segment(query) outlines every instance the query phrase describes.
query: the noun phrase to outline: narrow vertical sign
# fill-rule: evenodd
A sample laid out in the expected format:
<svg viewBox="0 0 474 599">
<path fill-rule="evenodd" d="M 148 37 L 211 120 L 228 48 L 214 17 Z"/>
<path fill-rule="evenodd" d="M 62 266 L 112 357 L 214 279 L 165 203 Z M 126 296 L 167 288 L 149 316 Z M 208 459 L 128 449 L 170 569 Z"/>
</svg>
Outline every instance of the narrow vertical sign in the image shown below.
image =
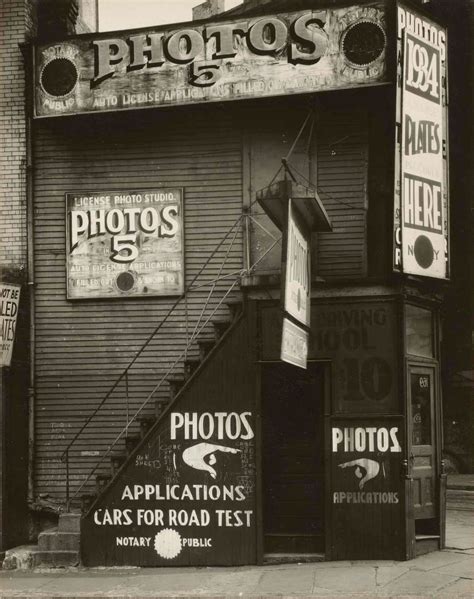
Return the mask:
<svg viewBox="0 0 474 599">
<path fill-rule="evenodd" d="M 297 221 L 301 220 L 294 209 L 291 197 L 288 202 L 288 225 L 285 278 L 284 308 L 287 313 L 304 326 L 309 326 L 310 322 L 310 254 L 309 250 L 310 242 L 309 235 L 305 233 L 303 224 Z"/>
<path fill-rule="evenodd" d="M 16 327 L 20 295 L 20 286 L 18 285 L 0 283 L 0 316 L 1 338 L 1 350 L 0 367 L 6 366 L 10 366 L 12 356 Z"/>
<path fill-rule="evenodd" d="M 310 289 L 311 279 L 310 256 L 310 233 L 306 228 L 299 213 L 295 209 L 291 198 L 288 198 L 288 217 L 286 237 L 286 243 L 283 250 L 284 264 L 284 308 L 286 315 L 295 320 L 294 324 L 289 318 L 283 317 L 281 353 L 281 359 L 296 366 L 303 368 L 307 367 L 308 341 L 308 333 L 306 329 L 310 326 Z"/>
<path fill-rule="evenodd" d="M 399 5 L 398 9 L 399 45 L 399 83 L 396 94 L 401 94 L 401 101 L 397 98 L 400 119 L 397 146 L 400 155 L 396 157 L 395 205 L 395 268 L 407 273 L 438 278 L 448 278 L 448 226 L 447 137 L 446 57 L 446 34 L 444 29 L 427 19 Z"/>
</svg>

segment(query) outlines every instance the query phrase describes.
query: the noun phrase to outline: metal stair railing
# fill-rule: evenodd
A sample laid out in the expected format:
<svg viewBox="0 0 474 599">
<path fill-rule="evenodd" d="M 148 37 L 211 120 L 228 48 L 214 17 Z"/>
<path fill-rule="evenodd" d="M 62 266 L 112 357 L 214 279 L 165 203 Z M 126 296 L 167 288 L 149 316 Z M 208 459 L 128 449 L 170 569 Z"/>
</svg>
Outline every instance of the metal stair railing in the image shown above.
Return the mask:
<svg viewBox="0 0 474 599">
<path fill-rule="evenodd" d="M 186 357 L 191 345 L 197 336 L 205 327 L 240 280 L 244 274 L 250 275 L 258 264 L 269 254 L 275 246 L 281 242 L 282 236 L 275 237 L 249 212 L 257 200 L 254 199 L 244 210 L 213 251 L 181 296 L 178 297 L 163 319 L 150 335 L 89 417 L 67 446 L 61 457 L 61 461 L 66 462 L 66 505 L 68 510 L 70 501 L 75 498 L 88 482 L 118 442 L 128 430 L 130 425 L 134 422 L 169 375 L 173 372 L 175 367 Z M 184 350 L 178 357 L 145 399 L 130 419 L 129 410 L 129 373 L 138 360 L 175 312 L 184 300 L 186 345 Z M 70 467 L 69 456 L 71 449 L 110 397 L 123 381 L 125 385 L 126 407 L 126 425 L 115 439 L 70 499 Z M 245 241 L 244 256 L 245 268 L 223 275 L 222 272 L 238 233 L 238 226 L 243 220 L 244 243 Z M 210 291 L 190 338 L 189 336 L 188 307 L 188 297 L 191 292 L 207 285 L 211 285 Z M 251 266 L 250 237 L 250 223 L 261 229 L 272 239 L 272 243 Z M 196 284 L 197 280 L 212 261 L 233 231 L 234 235 L 223 262 L 220 267 L 216 278 L 203 284 Z M 271 180 L 269 186 L 273 183 L 279 174 L 283 170 L 294 178 L 288 167 L 288 161 L 307 125 L 311 121 L 310 140 L 313 134 L 314 120 L 314 107 L 311 107 L 289 151 Z M 202 326 L 200 324 L 211 298 L 219 282 L 235 277 L 227 291 Z"/>
<path fill-rule="evenodd" d="M 196 339 L 203 331 L 221 307 L 240 281 L 246 270 L 241 269 L 230 272 L 223 273 L 240 230 L 239 226 L 246 215 L 242 214 L 229 229 L 194 276 L 189 284 L 168 310 L 163 318 L 141 346 L 132 359 L 76 433 L 61 455 L 61 461 L 65 463 L 66 473 L 66 510 L 69 510 L 71 503 L 88 483 L 101 466 L 120 440 L 126 436 L 131 425 L 136 421 L 150 401 L 179 364 L 186 360 L 190 347 Z M 119 391 L 123 385 L 125 396 L 125 414 L 126 424 L 121 430 L 74 493 L 71 496 L 71 465 L 70 460 L 73 447 L 83 435 L 84 432 L 95 419 L 101 410 L 114 394 Z M 130 416 L 130 381 L 132 369 L 139 364 L 140 357 L 144 356 L 146 350 L 152 346 L 160 332 L 165 331 L 165 325 L 170 323 L 184 303 L 186 347 L 159 378 L 158 383 L 148 392 L 136 411 Z M 189 333 L 189 309 L 188 300 L 190 295 L 197 290 L 201 290 L 210 285 L 210 289 L 190 336 Z M 204 274 L 208 266 L 213 265 L 222 249 L 227 249 L 224 257 L 221 261 L 216 276 L 209 281 L 199 282 L 199 278 Z M 222 295 L 216 304 L 211 306 L 210 315 L 206 316 L 211 300 L 215 294 L 218 289 Z M 221 288 L 223 283 L 230 283 L 224 293 Z M 225 248 L 226 243 L 233 232 L 233 236 Z"/>
</svg>

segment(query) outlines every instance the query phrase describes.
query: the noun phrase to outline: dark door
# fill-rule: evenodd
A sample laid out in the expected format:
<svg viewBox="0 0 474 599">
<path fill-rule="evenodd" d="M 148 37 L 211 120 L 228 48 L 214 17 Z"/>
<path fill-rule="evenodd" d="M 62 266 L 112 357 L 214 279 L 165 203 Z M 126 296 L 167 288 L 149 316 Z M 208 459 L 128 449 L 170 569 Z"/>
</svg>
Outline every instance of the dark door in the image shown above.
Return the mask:
<svg viewBox="0 0 474 599">
<path fill-rule="evenodd" d="M 410 388 L 411 410 L 410 426 L 411 430 L 411 454 L 413 485 L 414 489 L 413 496 L 415 519 L 427 519 L 436 517 L 436 455 L 435 451 L 436 445 L 436 435 L 434 401 L 434 370 L 430 368 L 410 367 Z"/>
<path fill-rule="evenodd" d="M 324 521 L 323 506 L 324 496 L 323 479 L 323 427 L 324 377 L 323 368 L 317 364 L 308 364 L 308 369 L 304 370 L 284 363 L 276 363 L 263 366 L 262 395 L 263 519 L 265 553 L 313 553 L 324 552 Z"/>
</svg>

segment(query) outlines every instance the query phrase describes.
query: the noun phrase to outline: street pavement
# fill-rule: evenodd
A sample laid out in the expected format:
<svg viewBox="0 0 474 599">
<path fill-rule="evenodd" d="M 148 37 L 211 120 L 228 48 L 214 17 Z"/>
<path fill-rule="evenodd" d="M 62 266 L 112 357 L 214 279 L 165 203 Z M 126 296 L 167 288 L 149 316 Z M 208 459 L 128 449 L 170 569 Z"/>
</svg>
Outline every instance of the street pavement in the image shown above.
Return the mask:
<svg viewBox="0 0 474 599">
<path fill-rule="evenodd" d="M 383 561 L 349 561 L 222 568 L 121 568 L 13 571 L 0 571 L 0 597 L 50 598 L 71 597 L 137 598 L 154 597 L 310 597 L 461 598 L 474 598 L 474 504 L 470 509 L 447 511 L 447 549 L 422 556 L 407 562 Z"/>
<path fill-rule="evenodd" d="M 73 568 L 65 570 L 0 571 L 0 597 L 49 598 L 95 597 L 112 598 L 140 598 L 157 597 L 178 598 L 189 597 L 264 598 L 276 597 L 299 598 L 307 597 L 368 598 L 474 598 L 474 499 L 468 498 L 463 504 L 447 510 L 447 546 L 445 550 L 424 555 L 408 562 L 384 561 L 347 561 L 223 568 Z"/>
</svg>

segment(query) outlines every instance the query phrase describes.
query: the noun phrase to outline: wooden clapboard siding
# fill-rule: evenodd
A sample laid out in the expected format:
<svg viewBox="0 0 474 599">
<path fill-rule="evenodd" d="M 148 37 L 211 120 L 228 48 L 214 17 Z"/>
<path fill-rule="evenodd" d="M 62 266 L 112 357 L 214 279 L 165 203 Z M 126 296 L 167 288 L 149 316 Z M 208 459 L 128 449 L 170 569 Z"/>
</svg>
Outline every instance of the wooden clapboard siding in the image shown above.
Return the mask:
<svg viewBox="0 0 474 599">
<path fill-rule="evenodd" d="M 368 135 L 367 112 L 361 96 L 354 95 L 332 94 L 320 100 L 314 114 L 314 123 L 308 122 L 288 160 L 290 170 L 300 184 L 316 188 L 333 224 L 333 232 L 316 235 L 313 251 L 313 274 L 330 281 L 345 279 L 354 279 L 367 276 L 366 258 L 367 234 L 366 227 L 367 205 L 367 175 Z M 292 103 L 269 104 L 264 107 L 255 107 L 248 117 L 247 145 L 248 163 L 245 176 L 249 183 L 250 192 L 248 202 L 253 201 L 257 191 L 269 185 L 281 164 L 281 158 L 287 155 L 307 116 L 310 105 L 308 101 L 293 99 Z M 257 225 L 251 223 L 251 245 L 253 262 L 259 259 L 273 242 L 272 238 Z M 257 272 L 280 272 L 281 244 L 278 244 L 257 266 Z M 252 215 L 273 235 L 278 237 L 279 231 L 256 203 L 252 208 Z"/>
<path fill-rule="evenodd" d="M 317 244 L 317 274 L 327 280 L 355 278 L 367 276 L 366 257 L 367 238 L 366 229 L 367 201 L 367 147 L 368 141 L 367 114 L 364 109 L 348 106 L 325 107 L 324 116 L 320 121 L 317 151 L 317 189 L 333 225 L 333 232 L 319 234 Z"/>
<path fill-rule="evenodd" d="M 65 499 L 65 468 L 59 457 L 74 434 L 98 404 L 159 322 L 164 318 L 176 298 L 150 298 L 70 301 L 66 300 L 65 235 L 65 193 L 71 191 L 125 191 L 159 187 L 182 187 L 184 191 L 185 257 L 186 279 L 188 285 L 217 244 L 241 214 L 242 190 L 241 143 L 239 132 L 225 112 L 214 109 L 156 111 L 36 122 L 35 132 L 35 198 L 36 395 L 36 494 L 46 493 L 55 500 Z M 139 360 L 129 376 L 129 413 L 133 413 L 186 346 L 184 303 Z M 80 455 L 85 451 L 104 451 L 125 424 L 126 412 L 125 386 L 123 382 L 78 441 L 71 453 L 71 480 L 76 487 L 95 464 L 97 457 Z M 188 301 L 189 335 L 193 331 L 209 291 L 209 286 L 192 293 Z M 242 264 L 242 242 L 240 228 L 223 273 L 239 270 Z M 218 276 L 222 260 L 234 234 L 206 270 L 199 282 L 209 281 Z M 158 399 L 168 398 L 168 387 L 165 383 L 155 394 Z M 222 296 L 228 284 L 217 284 L 217 295 Z M 154 412 L 153 400 L 144 414 Z M 213 298 L 209 305 L 215 307 L 218 299 Z"/>
</svg>

